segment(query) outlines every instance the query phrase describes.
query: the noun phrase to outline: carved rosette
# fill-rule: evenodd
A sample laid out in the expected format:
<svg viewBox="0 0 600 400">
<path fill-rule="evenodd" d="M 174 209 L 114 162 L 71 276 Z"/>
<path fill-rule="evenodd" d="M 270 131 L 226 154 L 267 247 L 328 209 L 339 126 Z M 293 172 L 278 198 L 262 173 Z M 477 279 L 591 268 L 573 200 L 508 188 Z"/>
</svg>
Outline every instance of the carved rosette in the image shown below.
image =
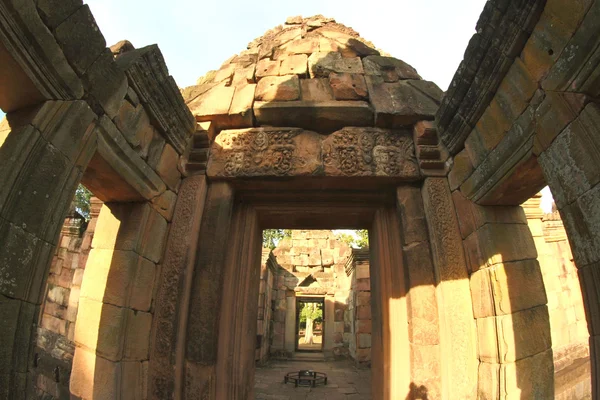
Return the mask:
<svg viewBox="0 0 600 400">
<path fill-rule="evenodd" d="M 320 135 L 294 128 L 253 128 L 251 129 L 230 130 L 221 132 L 217 137 L 211 148 L 208 170 L 209 176 L 230 177 L 269 176 L 288 176 L 314 174 L 318 170 L 320 163 Z"/>
<path fill-rule="evenodd" d="M 228 178 L 258 176 L 266 177 L 315 175 L 336 176 L 370 176 L 393 177 L 416 181 L 420 176 L 412 136 L 408 131 L 353 127 L 345 128 L 327 136 L 296 128 L 269 128 L 265 127 L 222 131 L 217 137 L 211 148 L 207 174 L 212 177 Z"/>
<path fill-rule="evenodd" d="M 345 128 L 332 134 L 325 139 L 322 144 L 325 175 L 362 176 L 385 176 L 409 178 L 416 178 L 420 176 L 414 151 L 413 141 L 410 134 L 404 131 L 370 128 Z"/>
</svg>

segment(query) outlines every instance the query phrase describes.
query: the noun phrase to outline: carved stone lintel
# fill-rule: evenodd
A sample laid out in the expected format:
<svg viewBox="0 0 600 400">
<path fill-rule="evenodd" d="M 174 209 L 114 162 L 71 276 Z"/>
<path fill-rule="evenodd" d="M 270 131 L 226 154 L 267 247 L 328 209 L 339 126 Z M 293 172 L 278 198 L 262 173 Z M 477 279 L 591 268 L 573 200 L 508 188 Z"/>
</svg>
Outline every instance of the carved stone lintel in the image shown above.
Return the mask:
<svg viewBox="0 0 600 400">
<path fill-rule="evenodd" d="M 361 128 L 353 127 L 343 129 L 326 136 L 296 128 L 258 128 L 222 131 L 212 145 L 207 174 L 212 177 L 231 178 L 249 176 L 303 176 L 310 175 L 333 176 L 372 176 L 393 177 L 409 180 L 417 180 L 420 176 L 412 139 L 408 133 L 403 131 L 374 128 Z"/>
<path fill-rule="evenodd" d="M 157 45 L 152 45 L 143 48 L 129 51 L 116 58 L 117 65 L 124 70 L 129 80 L 129 84 L 134 90 L 142 103 L 146 108 L 155 125 L 168 142 L 181 154 L 184 152 L 189 135 L 195 130 L 195 120 L 185 103 L 174 80 L 169 74 L 163 57 Z"/>
</svg>

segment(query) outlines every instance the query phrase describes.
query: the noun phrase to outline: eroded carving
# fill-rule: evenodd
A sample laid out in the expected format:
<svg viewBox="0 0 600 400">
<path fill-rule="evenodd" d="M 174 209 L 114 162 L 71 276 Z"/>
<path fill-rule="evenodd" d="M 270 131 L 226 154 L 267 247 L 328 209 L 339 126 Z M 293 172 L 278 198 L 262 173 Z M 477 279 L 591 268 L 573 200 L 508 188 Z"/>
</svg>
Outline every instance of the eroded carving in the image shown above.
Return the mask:
<svg viewBox="0 0 600 400">
<path fill-rule="evenodd" d="M 295 128 L 258 128 L 223 131 L 217 138 L 212 147 L 207 175 L 217 177 L 276 176 L 324 175 L 331 176 L 384 176 L 416 179 L 420 176 L 412 138 L 408 132 L 375 128 L 363 128 L 353 127 L 340 130 L 328 136 Z"/>
</svg>

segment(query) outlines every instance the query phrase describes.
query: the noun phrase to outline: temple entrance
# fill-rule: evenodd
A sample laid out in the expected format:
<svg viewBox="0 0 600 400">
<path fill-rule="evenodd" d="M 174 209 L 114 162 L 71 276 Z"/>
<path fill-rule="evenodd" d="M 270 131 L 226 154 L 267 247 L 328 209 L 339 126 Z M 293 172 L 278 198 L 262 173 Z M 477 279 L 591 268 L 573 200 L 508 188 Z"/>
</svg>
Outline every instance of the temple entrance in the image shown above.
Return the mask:
<svg viewBox="0 0 600 400">
<path fill-rule="evenodd" d="M 322 352 L 323 348 L 324 326 L 325 315 L 324 297 L 301 297 L 296 299 L 296 351 Z"/>
</svg>

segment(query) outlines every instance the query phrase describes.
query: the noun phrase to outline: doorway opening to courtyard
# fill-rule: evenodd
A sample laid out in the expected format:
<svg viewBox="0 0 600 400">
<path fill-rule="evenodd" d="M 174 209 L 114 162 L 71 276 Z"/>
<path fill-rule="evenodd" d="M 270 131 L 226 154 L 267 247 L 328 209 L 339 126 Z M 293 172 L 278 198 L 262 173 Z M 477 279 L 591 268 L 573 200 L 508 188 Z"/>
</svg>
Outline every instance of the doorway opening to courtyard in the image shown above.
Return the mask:
<svg viewBox="0 0 600 400">
<path fill-rule="evenodd" d="M 325 312 L 324 301 L 324 297 L 296 297 L 296 351 L 313 352 L 322 352 L 323 346 Z M 309 281 L 312 283 L 316 283 L 315 279 L 310 276 L 299 286 L 303 287 L 305 282 Z"/>
</svg>

